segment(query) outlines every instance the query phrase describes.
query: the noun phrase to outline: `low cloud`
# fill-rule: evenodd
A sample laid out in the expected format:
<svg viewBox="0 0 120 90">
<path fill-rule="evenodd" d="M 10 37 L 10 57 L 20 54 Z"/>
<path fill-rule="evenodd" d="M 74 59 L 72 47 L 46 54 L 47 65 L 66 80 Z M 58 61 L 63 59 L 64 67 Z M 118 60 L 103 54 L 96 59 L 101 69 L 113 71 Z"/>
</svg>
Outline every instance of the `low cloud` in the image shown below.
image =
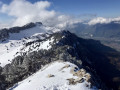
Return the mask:
<svg viewBox="0 0 120 90">
<path fill-rule="evenodd" d="M 1 20 L 0 22 L 0 29 L 3 28 L 8 28 L 10 26 L 7 24 L 1 23 Z"/>
<path fill-rule="evenodd" d="M 90 25 L 94 25 L 99 23 L 102 24 L 109 23 L 114 21 L 115 22 L 120 22 L 120 17 L 114 18 L 108 18 L 98 17 L 96 18 L 95 18 L 89 21 L 88 24 Z"/>
</svg>

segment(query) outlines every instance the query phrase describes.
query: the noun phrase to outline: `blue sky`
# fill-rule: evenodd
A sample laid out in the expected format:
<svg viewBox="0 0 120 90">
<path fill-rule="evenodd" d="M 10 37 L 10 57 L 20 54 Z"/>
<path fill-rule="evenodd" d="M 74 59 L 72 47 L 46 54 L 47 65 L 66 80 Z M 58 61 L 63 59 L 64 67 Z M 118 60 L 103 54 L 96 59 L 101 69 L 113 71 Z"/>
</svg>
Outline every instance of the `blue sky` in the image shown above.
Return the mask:
<svg viewBox="0 0 120 90">
<path fill-rule="evenodd" d="M 120 16 L 120 0 L 50 0 L 48 1 L 52 1 L 54 5 L 54 8 L 59 11 L 66 13 L 79 15 L 90 14 L 95 14 L 99 16 L 108 17 L 113 17 Z"/>
<path fill-rule="evenodd" d="M 52 9 L 62 13 L 74 15 L 81 15 L 79 16 L 90 15 L 88 14 L 92 15 L 95 15 L 103 17 L 116 17 L 120 16 L 120 0 L 48 0 L 47 1 L 52 2 L 50 3 L 52 3 L 51 8 Z M 8 3 L 7 4 L 11 2 L 13 0 L 0 0 L 4 3 Z M 37 1 L 40 1 L 40 0 L 26 0 L 33 3 Z M 41 1 L 46 1 L 44 0 Z"/>
</svg>

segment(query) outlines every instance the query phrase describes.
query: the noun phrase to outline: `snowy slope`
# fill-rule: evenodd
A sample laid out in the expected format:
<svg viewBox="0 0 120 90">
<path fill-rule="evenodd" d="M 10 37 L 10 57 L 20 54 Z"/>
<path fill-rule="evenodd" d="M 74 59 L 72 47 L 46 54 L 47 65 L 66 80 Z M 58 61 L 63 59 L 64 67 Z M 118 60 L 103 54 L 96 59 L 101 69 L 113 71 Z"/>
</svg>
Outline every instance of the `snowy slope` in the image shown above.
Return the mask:
<svg viewBox="0 0 120 90">
<path fill-rule="evenodd" d="M 19 33 L 10 33 L 9 38 L 5 41 L 4 42 L 0 41 L 0 66 L 2 66 L 2 67 L 11 62 L 13 58 L 20 54 L 20 53 L 18 55 L 18 52 L 22 52 L 24 51 L 21 51 L 25 46 L 26 43 L 37 40 L 42 39 L 44 39 L 45 38 L 43 34 L 45 34 L 46 38 L 47 36 L 48 38 L 49 34 L 59 31 L 60 30 L 52 27 L 48 27 L 43 25 L 39 25 L 39 24 L 35 26 L 35 27 L 20 31 Z M 40 42 L 41 46 L 40 48 L 37 48 L 34 50 L 39 49 L 47 49 L 47 50 L 51 48 L 50 47 L 49 42 L 53 42 L 52 41 L 48 41 L 50 40 L 46 41 L 41 43 Z M 27 53 L 28 48 L 27 50 L 28 46 L 25 50 Z M 40 43 L 35 43 L 38 44 Z M 48 45 L 48 48 L 47 47 Z"/>
<path fill-rule="evenodd" d="M 73 67 L 79 68 L 77 66 L 71 63 L 67 62 L 57 61 L 58 62 L 54 62 L 45 66 L 40 70 L 34 74 L 30 76 L 26 79 L 22 81 L 15 85 L 11 88 L 8 90 L 86 90 L 95 89 L 95 86 L 94 88 L 90 88 L 90 83 L 88 83 L 85 79 L 83 82 L 75 84 L 76 85 L 70 85 L 68 80 L 66 80 L 72 78 L 75 79 L 79 78 L 77 76 L 73 76 L 73 73 L 72 75 L 71 71 Z M 51 74 L 51 78 L 50 76 Z M 84 76 L 83 78 L 85 78 Z"/>
</svg>

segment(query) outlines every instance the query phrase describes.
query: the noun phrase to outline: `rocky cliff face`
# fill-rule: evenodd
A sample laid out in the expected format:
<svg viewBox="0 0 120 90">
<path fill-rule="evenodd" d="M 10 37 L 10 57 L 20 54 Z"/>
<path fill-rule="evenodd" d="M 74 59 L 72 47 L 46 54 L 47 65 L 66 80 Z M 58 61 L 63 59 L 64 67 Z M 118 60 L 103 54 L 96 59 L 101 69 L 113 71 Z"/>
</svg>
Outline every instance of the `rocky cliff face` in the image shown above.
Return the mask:
<svg viewBox="0 0 120 90">
<path fill-rule="evenodd" d="M 90 73 L 91 77 L 91 83 L 98 88 L 105 90 L 108 89 L 118 89 L 120 85 L 119 81 L 120 71 L 119 65 L 120 59 L 120 53 L 110 48 L 103 45 L 98 41 L 90 40 L 83 39 L 78 37 L 74 34 L 73 34 L 68 31 L 61 31 L 59 32 L 58 32 L 50 34 L 42 40 L 38 38 L 37 40 L 31 41 L 25 44 L 24 43 L 24 48 L 20 49 L 22 50 L 16 53 L 19 54 L 13 59 L 11 63 L 6 65 L 0 69 L 1 70 L 0 77 L 2 80 L 0 81 L 0 85 L 1 89 L 4 89 L 10 87 L 14 84 L 28 77 L 40 69 L 45 65 L 52 62 L 60 60 L 67 62 L 66 61 L 73 63 L 79 67 L 79 68 L 83 68 L 88 72 Z M 77 75 L 79 74 L 75 73 L 73 74 Z"/>
</svg>

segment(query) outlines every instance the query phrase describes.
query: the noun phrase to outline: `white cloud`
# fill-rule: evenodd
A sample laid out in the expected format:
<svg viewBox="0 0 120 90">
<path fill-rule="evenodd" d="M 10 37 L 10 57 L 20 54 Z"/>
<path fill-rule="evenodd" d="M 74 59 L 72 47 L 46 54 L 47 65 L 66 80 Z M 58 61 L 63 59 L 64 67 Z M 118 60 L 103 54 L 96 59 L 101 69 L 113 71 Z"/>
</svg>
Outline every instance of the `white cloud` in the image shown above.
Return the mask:
<svg viewBox="0 0 120 90">
<path fill-rule="evenodd" d="M 96 18 L 95 18 L 89 21 L 88 23 L 89 25 L 93 25 L 98 23 L 102 24 L 103 23 L 108 23 L 110 21 L 107 19 L 102 17 L 98 17 Z"/>
<path fill-rule="evenodd" d="M 4 13 L 9 14 L 7 15 L 12 16 L 16 18 L 13 24 L 15 27 L 15 25 L 19 25 L 20 26 L 30 22 L 43 21 L 44 21 L 50 18 L 55 16 L 55 12 L 53 11 L 48 11 L 47 9 L 50 5 L 51 4 L 47 1 L 40 1 L 33 4 L 25 0 L 13 0 L 9 5 L 5 4 L 2 5 L 1 12 Z"/>
<path fill-rule="evenodd" d="M 25 0 L 14 0 L 9 4 L 3 4 L 1 8 L 0 9 L 1 12 L 0 13 L 4 13 L 10 16 L 14 17 L 14 21 L 11 26 L 21 26 L 27 24 L 25 23 L 34 22 L 41 22 L 46 25 L 53 26 L 60 28 L 62 28 L 62 29 L 66 27 L 69 23 L 70 24 L 80 21 L 81 20 L 76 20 L 70 16 L 68 15 L 63 15 L 59 14 L 53 10 L 48 10 L 48 9 L 51 5 L 51 3 L 47 1 L 40 1 L 33 3 L 30 2 Z"/>
<path fill-rule="evenodd" d="M 109 23 L 113 21 L 118 22 L 120 21 L 120 17 L 114 18 L 108 18 L 98 17 L 96 18 L 95 18 L 89 21 L 88 24 L 90 25 L 94 25 L 100 23 L 100 24 Z"/>
<path fill-rule="evenodd" d="M 111 21 L 114 21 L 119 22 L 120 21 L 120 17 L 116 17 L 118 18 L 112 18 Z"/>
</svg>

